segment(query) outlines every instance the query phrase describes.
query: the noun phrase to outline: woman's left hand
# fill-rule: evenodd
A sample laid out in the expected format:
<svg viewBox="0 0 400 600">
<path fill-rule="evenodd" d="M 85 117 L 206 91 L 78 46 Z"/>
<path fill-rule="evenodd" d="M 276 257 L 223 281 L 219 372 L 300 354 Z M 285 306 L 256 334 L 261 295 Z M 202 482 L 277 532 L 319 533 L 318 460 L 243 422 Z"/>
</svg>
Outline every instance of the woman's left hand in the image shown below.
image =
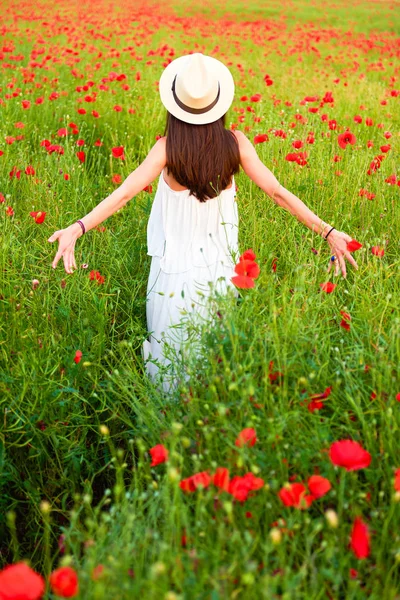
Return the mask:
<svg viewBox="0 0 400 600">
<path fill-rule="evenodd" d="M 347 245 L 353 238 L 343 232 L 333 230 L 330 234 L 327 240 L 331 249 L 331 255 L 336 257 L 335 261 L 330 261 L 328 269 L 328 274 L 334 264 L 335 268 L 335 275 L 339 275 L 339 269 L 341 269 L 344 278 L 346 278 L 346 269 L 345 258 L 353 265 L 355 269 L 358 269 L 358 265 L 347 249 Z"/>
</svg>

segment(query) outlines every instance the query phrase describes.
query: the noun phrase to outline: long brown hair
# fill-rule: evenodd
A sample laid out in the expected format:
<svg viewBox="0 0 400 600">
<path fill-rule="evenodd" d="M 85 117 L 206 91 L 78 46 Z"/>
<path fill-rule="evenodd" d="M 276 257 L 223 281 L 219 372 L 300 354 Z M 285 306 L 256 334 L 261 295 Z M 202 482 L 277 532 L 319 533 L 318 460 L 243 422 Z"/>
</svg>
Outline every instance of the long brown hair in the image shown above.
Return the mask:
<svg viewBox="0 0 400 600">
<path fill-rule="evenodd" d="M 225 128 L 225 114 L 218 120 L 209 124 L 195 125 L 184 122 L 177 118 L 167 111 L 167 117 L 164 135 L 167 135 L 166 150 L 166 165 L 168 174 L 172 173 L 175 180 L 181 185 L 185 187 L 201 202 L 214 198 L 230 185 L 232 175 L 237 173 L 240 168 L 240 159 L 239 146 L 234 132 Z"/>
</svg>

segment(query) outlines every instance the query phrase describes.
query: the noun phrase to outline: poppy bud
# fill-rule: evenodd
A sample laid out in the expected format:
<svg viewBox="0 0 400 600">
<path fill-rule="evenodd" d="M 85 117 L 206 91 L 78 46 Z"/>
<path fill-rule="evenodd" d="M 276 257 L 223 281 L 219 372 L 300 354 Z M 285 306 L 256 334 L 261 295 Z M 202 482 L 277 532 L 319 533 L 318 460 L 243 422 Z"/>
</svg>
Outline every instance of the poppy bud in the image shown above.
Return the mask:
<svg viewBox="0 0 400 600">
<path fill-rule="evenodd" d="M 337 528 L 339 524 L 339 521 L 337 513 L 332 509 L 328 509 L 325 513 L 325 516 L 328 523 L 331 528 Z"/>
</svg>

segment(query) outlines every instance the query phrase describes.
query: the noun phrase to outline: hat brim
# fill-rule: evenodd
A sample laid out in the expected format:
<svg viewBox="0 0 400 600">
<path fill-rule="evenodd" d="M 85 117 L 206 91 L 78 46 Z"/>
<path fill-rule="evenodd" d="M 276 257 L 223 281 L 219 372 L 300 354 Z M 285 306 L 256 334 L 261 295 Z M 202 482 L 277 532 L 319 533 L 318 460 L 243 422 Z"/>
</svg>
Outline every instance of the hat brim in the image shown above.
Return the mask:
<svg viewBox="0 0 400 600">
<path fill-rule="evenodd" d="M 235 88 L 234 80 L 230 71 L 221 61 L 209 56 L 203 55 L 209 69 L 214 73 L 220 84 L 220 95 L 218 101 L 212 109 L 202 114 L 193 114 L 186 111 L 177 105 L 173 96 L 172 89 L 172 84 L 175 77 L 181 70 L 185 63 L 190 59 L 191 55 L 184 55 L 171 62 L 164 70 L 161 75 L 159 82 L 159 91 L 161 100 L 166 109 L 175 117 L 185 122 L 192 124 L 206 124 L 211 123 L 217 120 L 227 112 L 233 101 Z"/>
</svg>

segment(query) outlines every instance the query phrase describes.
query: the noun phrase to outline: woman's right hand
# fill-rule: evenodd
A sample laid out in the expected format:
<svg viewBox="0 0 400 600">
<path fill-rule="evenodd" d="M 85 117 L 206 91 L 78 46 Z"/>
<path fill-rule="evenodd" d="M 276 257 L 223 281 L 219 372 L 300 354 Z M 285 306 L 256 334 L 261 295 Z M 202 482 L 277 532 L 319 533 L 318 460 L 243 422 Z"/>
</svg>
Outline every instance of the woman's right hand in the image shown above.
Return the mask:
<svg viewBox="0 0 400 600">
<path fill-rule="evenodd" d="M 59 245 L 58 250 L 53 260 L 52 267 L 55 269 L 61 257 L 63 257 L 65 269 L 66 273 L 73 273 L 73 268 L 77 268 L 75 260 L 74 251 L 76 241 L 82 233 L 80 226 L 76 223 L 65 229 L 55 231 L 47 241 L 51 243 L 58 239 Z"/>
<path fill-rule="evenodd" d="M 347 243 L 353 239 L 348 234 L 338 231 L 335 229 L 330 234 L 327 240 L 331 249 L 332 256 L 336 257 L 336 261 L 330 261 L 328 272 L 329 273 L 333 265 L 335 268 L 335 275 L 339 275 L 339 269 L 341 269 L 344 278 L 346 278 L 346 271 L 345 258 L 351 263 L 356 270 L 358 269 L 358 265 L 347 249 Z"/>
</svg>

